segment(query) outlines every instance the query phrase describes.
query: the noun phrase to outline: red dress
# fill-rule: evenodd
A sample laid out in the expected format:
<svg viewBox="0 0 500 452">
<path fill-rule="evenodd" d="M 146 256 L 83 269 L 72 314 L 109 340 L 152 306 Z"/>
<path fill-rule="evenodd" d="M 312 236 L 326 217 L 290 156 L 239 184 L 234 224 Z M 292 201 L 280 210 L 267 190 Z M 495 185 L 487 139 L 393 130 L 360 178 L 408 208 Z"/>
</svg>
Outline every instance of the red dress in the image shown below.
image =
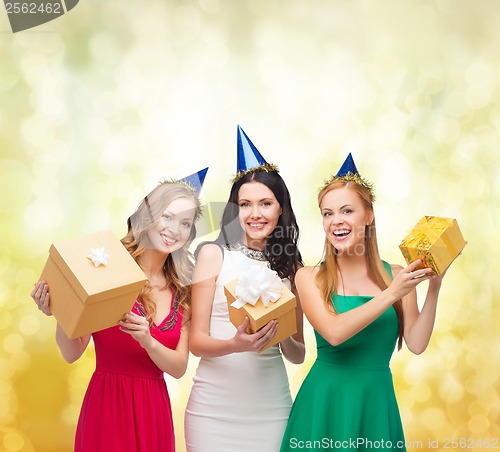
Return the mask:
<svg viewBox="0 0 500 452">
<path fill-rule="evenodd" d="M 74 452 L 175 452 L 175 442 L 170 401 L 163 373 L 150 358 L 148 354 L 133 337 L 114 326 L 93 334 L 96 357 L 96 369 L 91 379 L 84 398 L 77 427 Z M 151 335 L 168 348 L 175 349 L 179 340 L 182 321 L 182 309 L 171 308 L 171 312 L 164 321 L 151 327 Z M 137 301 L 132 311 L 140 315 L 143 310 Z M 166 328 L 173 323 L 173 328 Z"/>
</svg>

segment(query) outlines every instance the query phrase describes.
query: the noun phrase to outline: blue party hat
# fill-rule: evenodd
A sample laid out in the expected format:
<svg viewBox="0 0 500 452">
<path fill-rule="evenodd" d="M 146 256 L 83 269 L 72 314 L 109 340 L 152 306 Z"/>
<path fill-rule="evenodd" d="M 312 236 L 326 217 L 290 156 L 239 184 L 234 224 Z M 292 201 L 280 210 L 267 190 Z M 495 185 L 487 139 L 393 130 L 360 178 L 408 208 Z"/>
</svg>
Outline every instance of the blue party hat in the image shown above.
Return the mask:
<svg viewBox="0 0 500 452">
<path fill-rule="evenodd" d="M 340 177 L 345 176 L 349 173 L 353 174 L 359 174 L 355 164 L 351 153 L 350 152 L 342 165 L 336 175 L 336 177 Z"/>
<path fill-rule="evenodd" d="M 208 167 L 205 168 L 197 172 L 185 177 L 178 180 L 178 181 L 186 184 L 192 188 L 195 192 L 199 198 L 201 191 L 208 169 Z"/>
<path fill-rule="evenodd" d="M 233 180 L 233 183 L 248 173 L 262 170 L 265 171 L 279 172 L 277 166 L 266 161 L 240 126 L 238 124 L 237 129 L 237 174 Z"/>
<path fill-rule="evenodd" d="M 263 157 L 254 145 L 240 126 L 238 124 L 237 129 L 237 172 L 241 172 L 246 171 L 252 168 L 267 164 L 266 160 Z"/>
<path fill-rule="evenodd" d="M 369 192 L 373 201 L 375 198 L 373 190 L 373 184 L 364 178 L 360 175 L 350 152 L 347 157 L 335 176 L 332 177 L 323 184 L 322 190 L 332 183 L 339 180 L 347 181 L 355 183 L 360 185 L 366 188 Z"/>
</svg>

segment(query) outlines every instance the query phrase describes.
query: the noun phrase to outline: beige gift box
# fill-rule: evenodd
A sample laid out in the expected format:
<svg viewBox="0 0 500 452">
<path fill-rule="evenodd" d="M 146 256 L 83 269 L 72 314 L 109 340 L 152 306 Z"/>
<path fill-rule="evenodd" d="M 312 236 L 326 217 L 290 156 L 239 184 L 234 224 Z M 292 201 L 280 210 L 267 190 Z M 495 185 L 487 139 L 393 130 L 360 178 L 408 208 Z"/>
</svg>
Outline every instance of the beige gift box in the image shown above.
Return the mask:
<svg viewBox="0 0 500 452">
<path fill-rule="evenodd" d="M 49 256 L 40 278 L 48 284 L 50 296 L 50 305 L 51 311 L 68 337 L 72 339 L 116 325 L 133 306 L 136 299 L 148 279 L 126 249 L 111 231 L 104 231 L 67 240 L 52 244 L 49 251 Z M 107 253 L 107 265 L 102 263 L 96 267 L 89 256 L 94 249 L 104 257 Z"/>
<path fill-rule="evenodd" d="M 270 320 L 278 320 L 278 329 L 276 334 L 266 346 L 264 350 L 294 334 L 297 332 L 296 317 L 296 299 L 294 295 L 286 286 L 282 284 L 282 295 L 277 301 L 269 303 L 268 307 L 265 306 L 260 297 L 254 306 L 250 304 L 245 304 L 240 308 L 236 308 L 230 305 L 238 298 L 235 294 L 235 290 L 239 279 L 236 278 L 224 286 L 225 295 L 227 299 L 229 315 L 232 324 L 237 328 L 244 322 L 246 316 L 250 322 L 246 332 L 253 334 L 266 325 Z"/>
</svg>

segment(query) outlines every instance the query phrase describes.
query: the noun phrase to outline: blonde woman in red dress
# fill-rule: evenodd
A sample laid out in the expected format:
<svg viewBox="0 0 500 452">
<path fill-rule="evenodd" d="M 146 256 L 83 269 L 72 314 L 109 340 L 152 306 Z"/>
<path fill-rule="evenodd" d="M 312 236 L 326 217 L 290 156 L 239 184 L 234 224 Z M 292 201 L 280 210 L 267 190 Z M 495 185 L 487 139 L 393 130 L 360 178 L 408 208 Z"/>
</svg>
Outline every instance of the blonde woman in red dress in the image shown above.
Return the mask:
<svg viewBox="0 0 500 452">
<path fill-rule="evenodd" d="M 75 452 L 174 452 L 175 442 L 170 401 L 163 372 L 179 379 L 185 372 L 188 360 L 188 331 L 190 307 L 190 279 L 193 266 L 188 248 L 197 233 L 194 224 L 200 215 L 200 204 L 195 191 L 184 183 L 174 182 L 162 182 L 141 202 L 136 211 L 128 220 L 128 233 L 121 241 L 147 276 L 148 283 L 139 295 L 133 308 L 118 325 L 72 340 L 68 338 L 58 324 L 56 331 L 56 340 L 63 357 L 70 364 L 82 356 L 92 337 L 96 354 L 96 366 L 83 401 L 76 433 Z M 49 287 L 41 280 L 35 286 L 31 294 L 40 310 L 51 316 Z"/>
</svg>

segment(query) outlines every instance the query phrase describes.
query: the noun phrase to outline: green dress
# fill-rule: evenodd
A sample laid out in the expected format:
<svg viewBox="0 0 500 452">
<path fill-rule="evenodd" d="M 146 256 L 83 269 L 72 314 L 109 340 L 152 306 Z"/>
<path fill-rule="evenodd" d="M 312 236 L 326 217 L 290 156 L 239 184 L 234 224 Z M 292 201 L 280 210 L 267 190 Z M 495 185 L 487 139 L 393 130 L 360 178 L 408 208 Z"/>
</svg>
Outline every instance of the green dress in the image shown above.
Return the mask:
<svg viewBox="0 0 500 452">
<path fill-rule="evenodd" d="M 358 333 L 338 346 L 332 346 L 319 334 L 315 331 L 317 346 L 317 358 L 300 388 L 292 408 L 280 451 L 301 450 L 342 450 L 357 451 L 390 450 L 405 451 L 403 431 L 389 364 L 398 336 L 398 320 L 394 308 L 390 307 L 374 321 Z M 368 296 L 352 296 L 332 295 L 332 301 L 339 314 L 362 305 L 374 297 Z M 390 274 L 390 266 L 384 262 L 384 265 Z"/>
</svg>

